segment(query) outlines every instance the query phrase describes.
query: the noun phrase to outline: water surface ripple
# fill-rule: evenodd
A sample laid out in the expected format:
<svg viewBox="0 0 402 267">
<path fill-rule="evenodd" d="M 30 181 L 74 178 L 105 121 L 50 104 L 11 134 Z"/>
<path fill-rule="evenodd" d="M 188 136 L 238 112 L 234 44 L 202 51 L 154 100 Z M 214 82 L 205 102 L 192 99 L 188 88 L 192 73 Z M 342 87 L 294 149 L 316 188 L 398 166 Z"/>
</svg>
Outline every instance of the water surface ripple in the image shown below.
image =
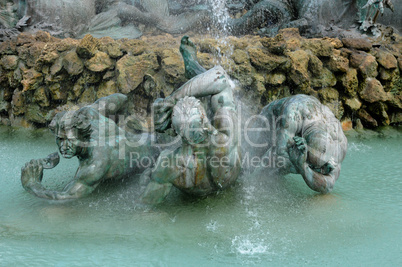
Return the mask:
<svg viewBox="0 0 402 267">
<path fill-rule="evenodd" d="M 127 266 L 208 266 L 239 265 L 273 266 L 284 265 L 334 266 L 353 265 L 401 266 L 402 206 L 402 137 L 389 138 L 349 139 L 349 150 L 333 193 L 326 195 L 317 194 L 309 189 L 298 175 L 290 175 L 286 177 L 270 177 L 265 173 L 242 176 L 236 186 L 218 194 L 201 199 L 194 199 L 175 191 L 164 204 L 151 208 L 139 205 L 136 200 L 138 196 L 136 177 L 127 181 L 104 184 L 89 197 L 76 201 L 58 202 L 39 199 L 25 192 L 20 183 L 20 168 L 32 158 L 43 157 L 56 150 L 53 136 L 47 131 L 37 131 L 0 127 L 0 266 L 108 266 L 112 265 Z M 62 160 L 58 167 L 45 172 L 44 184 L 50 188 L 62 188 L 76 172 L 77 160 Z"/>
</svg>

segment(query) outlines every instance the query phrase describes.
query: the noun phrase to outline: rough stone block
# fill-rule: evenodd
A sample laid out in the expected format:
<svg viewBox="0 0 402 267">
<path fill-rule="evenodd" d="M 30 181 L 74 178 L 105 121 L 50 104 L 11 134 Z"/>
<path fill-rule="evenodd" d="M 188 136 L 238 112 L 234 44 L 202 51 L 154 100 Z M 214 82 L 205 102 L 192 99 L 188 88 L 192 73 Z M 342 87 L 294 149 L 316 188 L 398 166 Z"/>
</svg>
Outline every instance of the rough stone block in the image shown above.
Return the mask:
<svg viewBox="0 0 402 267">
<path fill-rule="evenodd" d="M 344 46 L 348 48 L 351 48 L 359 50 L 368 51 L 372 48 L 372 44 L 370 42 L 363 38 L 343 38 L 342 41 Z"/>
<path fill-rule="evenodd" d="M 110 58 L 105 52 L 98 51 L 94 56 L 86 61 L 85 60 L 85 65 L 88 70 L 95 72 L 102 72 L 107 70 L 113 67 L 114 65 L 114 63 Z"/>
<path fill-rule="evenodd" d="M 79 56 L 79 57 L 84 58 L 88 58 L 86 59 L 93 57 L 97 51 L 100 45 L 100 44 L 99 40 L 93 37 L 92 35 L 88 34 L 84 36 L 84 37 L 80 42 L 76 48 L 76 51 Z"/>
<path fill-rule="evenodd" d="M 75 76 L 73 75 L 78 75 L 82 73 L 84 69 L 84 65 L 81 59 L 81 57 L 80 59 L 75 51 L 69 51 L 64 57 L 62 61 L 62 64 L 64 68 L 68 73 L 69 74 Z"/>
<path fill-rule="evenodd" d="M 381 82 L 374 78 L 367 78 L 364 84 L 362 85 L 363 89 L 359 92 L 361 99 L 362 99 L 367 102 L 372 103 L 379 101 L 386 101 L 390 98 L 388 94 L 385 92 Z"/>
</svg>

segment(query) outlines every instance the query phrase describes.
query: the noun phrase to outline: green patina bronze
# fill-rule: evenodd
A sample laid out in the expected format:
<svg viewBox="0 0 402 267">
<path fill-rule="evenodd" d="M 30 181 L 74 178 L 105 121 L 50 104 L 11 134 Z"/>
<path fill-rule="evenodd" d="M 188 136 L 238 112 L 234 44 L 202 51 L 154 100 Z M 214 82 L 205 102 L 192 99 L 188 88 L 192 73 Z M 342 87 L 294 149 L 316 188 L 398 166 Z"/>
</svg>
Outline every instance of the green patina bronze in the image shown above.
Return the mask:
<svg viewBox="0 0 402 267">
<path fill-rule="evenodd" d="M 347 29 L 354 25 L 356 21 L 361 21 L 363 31 L 374 25 L 376 20 L 393 26 L 400 30 L 400 3 L 395 3 L 395 16 L 381 18 L 385 8 L 394 9 L 392 0 L 256 0 L 252 1 L 242 0 L 199 0 L 195 1 L 179 0 L 136 0 L 130 1 L 108 0 L 90 0 L 86 1 L 74 0 L 39 0 L 35 1 L 17 0 L 8 0 L 0 5 L 0 35 L 15 35 L 19 32 L 12 27 L 22 30 L 35 31 L 42 29 L 60 37 L 81 37 L 88 33 L 96 37 L 108 36 L 115 39 L 124 38 L 139 38 L 143 33 L 137 25 L 141 24 L 150 27 L 155 30 L 174 34 L 195 31 L 205 32 L 211 29 L 217 29 L 234 35 L 255 33 L 258 29 L 259 34 L 268 35 L 274 35 L 282 28 L 297 27 L 307 34 L 318 35 L 323 33 L 325 27 L 335 26 Z"/>
<path fill-rule="evenodd" d="M 49 127 L 55 135 L 60 154 L 65 158 L 72 158 L 76 156 L 79 160 L 79 166 L 73 180 L 61 191 L 48 190 L 41 184 L 43 176 L 43 169 L 50 169 L 56 167 L 59 162 L 59 156 L 57 152 L 49 155 L 47 158 L 29 161 L 22 169 L 21 181 L 24 188 L 29 192 L 39 197 L 49 199 L 58 200 L 73 199 L 83 197 L 89 194 L 103 181 L 110 179 L 122 179 L 145 170 L 139 165 L 131 164 L 130 159 L 131 153 L 135 153 L 143 157 L 151 157 L 157 153 L 157 149 L 151 146 L 149 134 L 132 134 L 119 127 L 113 119 L 124 119 L 127 102 L 127 96 L 120 94 L 115 94 L 100 99 L 93 104 L 74 111 L 63 112 L 56 115 Z"/>
<path fill-rule="evenodd" d="M 341 164 L 345 157 L 347 148 L 347 141 L 339 121 L 335 117 L 328 107 L 321 104 L 315 97 L 304 95 L 297 95 L 274 101 L 264 107 L 260 114 L 261 118 L 266 118 L 269 126 L 265 132 L 262 132 L 257 143 L 266 145 L 265 157 L 275 157 L 278 163 L 281 159 L 282 165 L 277 166 L 282 174 L 291 173 L 301 174 L 307 185 L 312 189 L 322 193 L 326 193 L 330 192 L 339 176 L 341 168 Z"/>
<path fill-rule="evenodd" d="M 195 46 L 189 38 L 188 36 L 184 36 L 181 40 L 180 51 L 182 55 L 184 61 L 185 69 L 185 76 L 187 79 L 191 79 L 199 74 L 206 72 L 206 69 L 201 66 L 198 61 L 197 55 L 197 51 Z"/>
<path fill-rule="evenodd" d="M 160 132 L 165 132 L 173 129 L 175 133 L 182 142 L 181 146 L 175 149 L 164 150 L 160 155 L 154 169 L 144 172 L 141 179 L 149 182 L 142 196 L 142 202 L 153 204 L 163 201 L 169 192 L 171 187 L 174 186 L 185 192 L 193 195 L 202 196 L 225 189 L 236 181 L 241 169 L 241 156 L 237 124 L 237 114 L 233 94 L 234 84 L 222 67 L 218 66 L 206 71 L 199 64 L 196 60 L 196 52 L 194 44 L 185 36 L 182 41 L 180 50 L 184 59 L 187 77 L 196 76 L 165 99 L 158 99 L 154 104 L 154 119 L 155 129 Z M 207 116 L 207 110 L 212 112 L 211 118 Z M 204 103 L 199 100 L 204 99 Z"/>
<path fill-rule="evenodd" d="M 177 142 L 182 142 L 178 148 L 165 150 L 161 153 L 155 166 L 143 172 L 140 182 L 146 187 L 142 197 L 142 202 L 155 204 L 163 200 L 173 185 L 187 193 L 200 196 L 206 195 L 226 188 L 235 182 L 241 170 L 241 159 L 237 123 L 237 113 L 233 96 L 234 84 L 222 67 L 218 66 L 207 71 L 198 63 L 194 44 L 184 36 L 180 49 L 184 59 L 187 77 L 194 77 L 165 99 L 157 99 L 154 104 L 154 118 L 155 130 L 159 132 L 172 132 L 178 136 Z M 41 198 L 62 200 L 82 197 L 91 193 L 100 182 L 109 179 L 120 179 L 142 170 L 140 165 L 130 163 L 131 154 L 136 153 L 137 157 L 151 157 L 157 153 L 156 149 L 150 145 L 150 138 L 145 137 L 146 142 L 139 143 L 138 140 L 144 140 L 144 134 L 140 136 L 129 133 L 120 128 L 113 119 L 126 113 L 127 97 L 121 94 L 116 94 L 100 99 L 93 104 L 76 110 L 57 114 L 49 126 L 55 135 L 60 154 L 66 158 L 79 157 L 79 166 L 76 175 L 63 191 L 48 190 L 42 185 L 43 169 L 55 168 L 60 160 L 58 154 L 54 153 L 45 158 L 31 161 L 22 168 L 21 180 L 24 188 L 29 192 Z M 207 109 L 212 114 L 208 118 Z"/>
<path fill-rule="evenodd" d="M 138 7 L 120 2 L 118 8 L 119 17 L 123 20 L 129 18 L 144 24 L 150 24 L 163 31 L 171 33 L 184 33 L 200 24 L 215 24 L 213 26 L 232 34 L 247 34 L 259 28 L 261 34 L 274 35 L 281 28 L 297 27 L 315 34 L 320 33 L 320 26 L 337 25 L 346 29 L 354 24 L 358 19 L 362 22 L 367 19 L 366 14 L 373 5 L 375 10 L 379 9 L 382 15 L 384 11 L 384 6 L 393 9 L 391 0 L 275 0 L 246 1 L 244 0 L 224 1 L 223 6 L 220 0 L 211 1 L 203 0 L 186 3 L 188 1 L 168 0 L 149 0 L 138 2 L 145 12 L 141 12 Z M 220 5 L 233 15 L 248 10 L 243 16 L 234 18 L 229 16 L 221 22 L 216 17 L 219 12 L 212 7 Z M 394 19 L 392 25 L 399 28 L 398 20 Z"/>
</svg>

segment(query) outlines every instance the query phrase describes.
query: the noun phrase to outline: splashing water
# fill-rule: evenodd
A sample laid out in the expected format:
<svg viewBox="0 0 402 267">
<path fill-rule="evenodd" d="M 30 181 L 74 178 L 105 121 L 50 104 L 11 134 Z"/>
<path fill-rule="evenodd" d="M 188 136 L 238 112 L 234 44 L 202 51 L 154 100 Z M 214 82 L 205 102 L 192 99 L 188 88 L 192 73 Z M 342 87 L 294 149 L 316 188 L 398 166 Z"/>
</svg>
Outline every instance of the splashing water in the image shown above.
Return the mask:
<svg viewBox="0 0 402 267">
<path fill-rule="evenodd" d="M 212 21 L 213 25 L 212 29 L 210 29 L 210 32 L 217 41 L 217 59 L 221 62 L 230 57 L 233 53 L 234 48 L 227 39 L 229 35 L 230 31 L 229 20 L 230 18 L 228 10 L 226 6 L 226 0 L 210 0 L 210 4 L 213 11 Z M 225 51 L 222 51 L 221 47 L 226 47 Z"/>
<path fill-rule="evenodd" d="M 235 252 L 240 254 L 242 255 L 246 255 L 253 256 L 257 254 L 261 254 L 266 253 L 268 249 L 268 245 L 266 245 L 264 240 L 262 239 L 256 238 L 252 238 L 247 236 L 245 237 L 235 236 L 235 237 L 232 241 L 232 248 Z"/>
<path fill-rule="evenodd" d="M 224 0 L 210 0 L 210 2 L 213 12 L 214 10 L 213 17 L 213 22 L 214 26 L 219 30 L 215 33 L 217 39 L 218 38 L 219 38 L 227 36 L 229 32 L 229 28 L 228 21 L 230 17 L 229 14 L 228 10 L 225 5 L 226 1 Z"/>
<path fill-rule="evenodd" d="M 219 194 L 195 200 L 176 191 L 166 203 L 147 209 L 135 205 L 139 195 L 135 176 L 123 182 L 103 184 L 88 197 L 75 201 L 61 203 L 42 200 L 31 195 L 22 188 L 20 178 L 22 165 L 29 160 L 55 151 L 54 136 L 46 131 L 7 128 L 0 125 L 0 181 L 2 186 L 0 196 L 0 266 L 30 265 L 71 266 L 111 265 L 118 261 L 122 266 L 128 266 L 134 262 L 140 266 L 180 265 L 178 258 L 190 266 L 239 266 L 243 265 L 266 266 L 299 266 L 376 265 L 400 266 L 400 243 L 402 215 L 401 199 L 402 193 L 401 185 L 402 169 L 399 159 L 402 147 L 401 136 L 393 138 L 348 139 L 351 149 L 342 165 L 341 176 L 331 194 L 323 195 L 312 192 L 299 175 L 274 178 L 265 173 L 252 176 L 242 176 L 236 185 Z M 76 160 L 62 159 L 58 167 L 45 173 L 44 184 L 50 188 L 63 188 L 64 184 L 72 179 L 78 164 Z"/>
<path fill-rule="evenodd" d="M 220 226 L 216 220 L 212 220 L 207 224 L 206 225 L 206 229 L 211 232 L 216 232 L 219 226 Z"/>
<path fill-rule="evenodd" d="M 348 148 L 348 152 L 366 152 L 371 149 L 371 147 L 365 144 L 361 143 L 351 143 Z"/>
</svg>

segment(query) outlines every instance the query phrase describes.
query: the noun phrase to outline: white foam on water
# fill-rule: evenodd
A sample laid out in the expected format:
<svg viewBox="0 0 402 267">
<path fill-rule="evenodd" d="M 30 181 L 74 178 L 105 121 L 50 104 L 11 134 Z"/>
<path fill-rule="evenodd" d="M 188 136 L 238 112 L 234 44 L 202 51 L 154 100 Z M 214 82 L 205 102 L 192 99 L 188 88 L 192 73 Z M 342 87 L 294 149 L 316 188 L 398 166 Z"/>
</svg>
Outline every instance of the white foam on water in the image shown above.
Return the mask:
<svg viewBox="0 0 402 267">
<path fill-rule="evenodd" d="M 257 218 L 258 217 L 258 213 L 254 210 L 249 210 L 251 209 L 246 208 L 246 211 L 248 216 L 253 218 Z"/>
<path fill-rule="evenodd" d="M 373 148 L 368 145 L 361 143 L 349 143 L 348 146 L 348 152 L 367 152 L 367 151 L 372 149 Z"/>
<path fill-rule="evenodd" d="M 256 218 L 254 221 L 253 219 L 252 225 L 249 230 L 249 231 L 253 231 L 261 228 L 261 224 Z"/>
<path fill-rule="evenodd" d="M 242 255 L 255 256 L 261 254 L 265 254 L 268 250 L 268 245 L 266 244 L 264 239 L 255 238 L 251 238 L 248 236 L 242 237 L 238 236 L 234 236 L 236 237 L 232 239 L 232 250 L 236 253 Z"/>
<path fill-rule="evenodd" d="M 175 223 L 177 218 L 177 216 L 172 217 L 168 218 L 170 219 L 172 223 Z"/>
<path fill-rule="evenodd" d="M 207 230 L 212 232 L 216 232 L 217 230 L 220 226 L 217 222 L 218 221 L 212 220 L 210 222 L 206 224 L 206 228 Z"/>
<path fill-rule="evenodd" d="M 244 187 L 243 190 L 245 191 L 246 195 L 254 195 L 252 194 L 256 191 L 256 187 L 254 186 L 247 186 L 249 187 Z"/>
</svg>

